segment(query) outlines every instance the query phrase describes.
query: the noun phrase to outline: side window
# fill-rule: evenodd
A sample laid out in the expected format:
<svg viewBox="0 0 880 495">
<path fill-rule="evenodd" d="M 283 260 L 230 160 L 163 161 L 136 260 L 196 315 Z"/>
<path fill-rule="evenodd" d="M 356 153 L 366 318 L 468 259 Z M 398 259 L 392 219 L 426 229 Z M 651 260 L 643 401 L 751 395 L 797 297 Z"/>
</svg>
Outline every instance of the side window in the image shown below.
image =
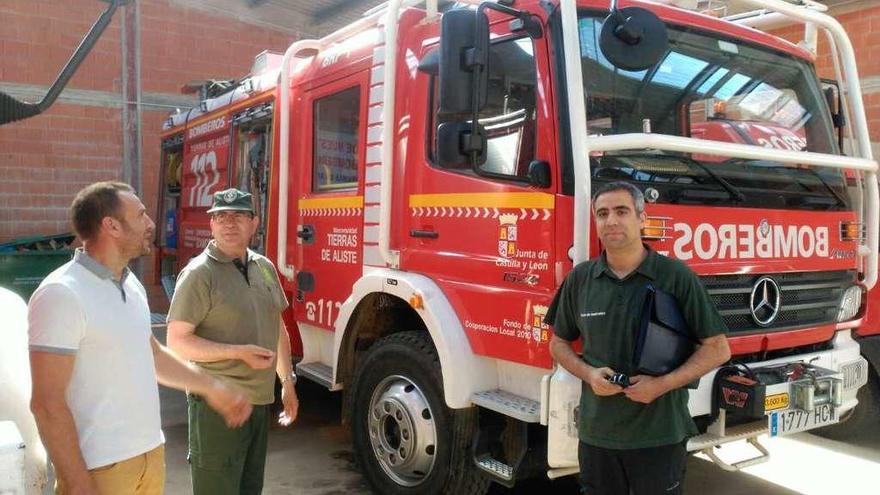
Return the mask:
<svg viewBox="0 0 880 495">
<path fill-rule="evenodd" d="M 356 188 L 358 180 L 358 162 L 360 102 L 360 87 L 353 87 L 314 101 L 313 179 L 312 190 L 316 192 L 341 190 Z"/>
<path fill-rule="evenodd" d="M 488 145 L 486 162 L 478 167 L 478 174 L 508 179 L 526 179 L 529 164 L 534 158 L 536 119 L 536 72 L 532 40 L 528 38 L 518 38 L 495 42 L 490 49 L 488 94 L 487 103 L 477 117 L 486 130 Z M 437 112 L 439 106 L 437 84 L 433 84 L 434 119 L 433 132 L 439 122 Z M 436 157 L 436 136 L 431 137 L 431 156 Z"/>
</svg>

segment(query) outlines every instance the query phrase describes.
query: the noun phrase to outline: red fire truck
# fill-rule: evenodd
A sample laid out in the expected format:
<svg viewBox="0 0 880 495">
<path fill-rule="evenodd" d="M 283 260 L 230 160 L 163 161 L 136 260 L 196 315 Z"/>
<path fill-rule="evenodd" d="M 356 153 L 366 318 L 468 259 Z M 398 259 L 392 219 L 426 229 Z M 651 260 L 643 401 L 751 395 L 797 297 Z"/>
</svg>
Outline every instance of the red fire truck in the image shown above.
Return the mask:
<svg viewBox="0 0 880 495">
<path fill-rule="evenodd" d="M 210 205 L 213 192 L 233 184 L 254 194 L 258 214 L 264 219 L 267 213 L 268 164 L 271 152 L 272 121 L 276 87 L 282 56 L 266 51 L 257 56 L 250 74 L 238 81 L 206 81 L 198 85 L 185 85 L 186 92 L 199 91 L 200 107 L 168 116 L 163 129 L 160 180 L 159 217 L 163 230 L 158 248 L 156 273 L 166 287 L 173 287 L 174 277 L 190 258 L 201 252 L 210 237 L 209 218 L 206 212 Z M 254 248 L 264 251 L 265 229 L 261 228 L 254 239 Z"/>
<path fill-rule="evenodd" d="M 574 265 L 601 252 L 590 222 L 590 191 L 608 181 L 627 180 L 644 190 L 648 203 L 644 240 L 659 252 L 686 261 L 700 276 L 727 323 L 734 360 L 752 371 L 759 415 L 747 417 L 725 407 L 712 373 L 690 392 L 690 410 L 705 433 L 690 440 L 688 450 L 704 452 L 723 468 L 736 469 L 765 460 L 768 454 L 757 438 L 825 427 L 856 416 L 857 393 L 877 375 L 860 353 L 865 294 L 877 279 L 878 189 L 852 48 L 840 25 L 810 1 L 747 0 L 761 11 L 732 18 L 717 18 L 655 2 L 594 0 L 464 2 L 439 10 L 436 1 L 394 0 L 324 39 L 296 41 L 284 54 L 276 87 L 262 92 L 246 82 L 189 114 L 173 116 L 166 130 L 164 162 L 184 169 L 176 197 L 169 188 L 161 218 L 176 218 L 177 250 L 162 248 L 164 273 L 173 275 L 206 242 L 206 197 L 229 184 L 258 192 L 265 228 L 254 244 L 275 261 L 292 305 L 285 317 L 292 331 L 299 375 L 345 394 L 345 417 L 352 426 L 356 455 L 370 484 L 379 493 L 482 493 L 491 480 L 508 485 L 537 473 L 553 478 L 576 473 L 579 381 L 553 363 L 547 347 L 551 329 L 542 322 L 556 288 Z M 834 50 L 839 90 L 825 90 L 815 73 L 813 47 L 818 32 L 826 32 Z M 805 44 L 795 45 L 754 28 L 777 15 L 805 24 Z M 717 457 L 715 447 L 738 439 L 752 443 L 760 455 L 737 462 Z M 273 151 L 251 162 L 253 133 Z M 265 120 L 243 117 L 273 104 Z"/>
</svg>

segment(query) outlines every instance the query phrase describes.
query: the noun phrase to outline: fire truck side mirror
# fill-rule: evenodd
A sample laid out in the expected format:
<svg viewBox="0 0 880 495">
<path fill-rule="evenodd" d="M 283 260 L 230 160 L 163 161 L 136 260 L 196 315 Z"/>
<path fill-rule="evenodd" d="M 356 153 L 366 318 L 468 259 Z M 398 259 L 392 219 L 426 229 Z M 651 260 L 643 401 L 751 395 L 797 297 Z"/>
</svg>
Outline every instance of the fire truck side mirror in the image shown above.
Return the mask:
<svg viewBox="0 0 880 495">
<path fill-rule="evenodd" d="M 833 124 L 837 131 L 838 145 L 842 153 L 845 148 L 845 131 L 846 123 L 843 111 L 842 95 L 838 81 L 833 79 L 821 79 L 821 83 L 823 88 L 823 94 L 829 109 Z"/>
<path fill-rule="evenodd" d="M 823 80 L 824 91 L 824 96 L 831 114 L 834 126 L 838 129 L 844 125 L 843 119 L 843 115 L 841 111 L 841 106 L 839 88 L 836 84 L 830 84 Z"/>
<path fill-rule="evenodd" d="M 419 62 L 418 71 L 428 74 L 435 77 L 439 75 L 439 50 L 435 47 L 431 47 Z"/>
<path fill-rule="evenodd" d="M 439 112 L 446 115 L 477 111 L 485 106 L 487 97 L 489 34 L 488 18 L 483 12 L 466 9 L 450 10 L 443 15 L 441 23 L 440 57 L 439 66 Z"/>
<path fill-rule="evenodd" d="M 476 132 L 472 132 L 471 122 L 452 121 L 439 124 L 437 131 L 437 160 L 439 165 L 448 169 L 465 169 L 474 168 L 484 164 L 486 160 L 487 138 L 485 131 L 481 125 L 477 124 Z"/>
<path fill-rule="evenodd" d="M 664 58 L 668 50 L 668 34 L 665 24 L 652 12 L 644 8 L 632 7 L 618 9 L 613 1 L 610 15 L 605 20 L 600 35 L 599 43 L 601 51 L 610 62 L 617 68 L 628 71 L 641 71 L 654 66 Z"/>
</svg>

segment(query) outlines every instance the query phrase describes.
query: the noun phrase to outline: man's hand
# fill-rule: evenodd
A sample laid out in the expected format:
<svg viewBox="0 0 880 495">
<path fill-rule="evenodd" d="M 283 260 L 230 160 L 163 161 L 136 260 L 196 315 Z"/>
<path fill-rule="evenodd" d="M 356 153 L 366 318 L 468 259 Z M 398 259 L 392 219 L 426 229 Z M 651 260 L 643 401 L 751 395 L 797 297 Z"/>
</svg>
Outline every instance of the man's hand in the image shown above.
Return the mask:
<svg viewBox="0 0 880 495">
<path fill-rule="evenodd" d="M 607 380 L 616 373 L 612 369 L 605 367 L 602 368 L 591 368 L 588 374 L 588 378 L 587 382 L 590 386 L 596 396 L 609 396 L 617 394 L 625 390 L 620 386 L 612 383 Z"/>
<path fill-rule="evenodd" d="M 611 383 L 607 379 L 615 374 L 614 370 L 607 367 L 595 368 L 586 364 L 574 351 L 571 346 L 571 342 L 565 340 L 553 334 L 550 343 L 550 350 L 553 357 L 563 368 L 589 385 L 596 396 L 609 396 L 617 394 L 624 390 L 621 386 Z"/>
<path fill-rule="evenodd" d="M 279 416 L 278 421 L 281 426 L 289 426 L 296 420 L 298 413 L 298 399 L 295 388 L 292 382 L 288 380 L 283 383 L 282 388 L 281 397 L 284 410 Z"/>
<path fill-rule="evenodd" d="M 236 428 L 242 425 L 250 416 L 252 409 L 251 404 L 243 394 L 214 379 L 214 383 L 210 389 L 203 396 L 208 405 L 220 414 L 224 419 L 228 427 L 232 428 Z"/>
<path fill-rule="evenodd" d="M 237 358 L 245 362 L 251 369 L 265 369 L 271 366 L 274 362 L 275 352 L 271 350 L 255 345 L 240 345 L 237 349 Z"/>
<path fill-rule="evenodd" d="M 661 377 L 654 377 L 643 375 L 638 375 L 630 378 L 630 386 L 623 390 L 624 394 L 631 400 L 640 403 L 649 404 L 670 390 Z"/>
</svg>

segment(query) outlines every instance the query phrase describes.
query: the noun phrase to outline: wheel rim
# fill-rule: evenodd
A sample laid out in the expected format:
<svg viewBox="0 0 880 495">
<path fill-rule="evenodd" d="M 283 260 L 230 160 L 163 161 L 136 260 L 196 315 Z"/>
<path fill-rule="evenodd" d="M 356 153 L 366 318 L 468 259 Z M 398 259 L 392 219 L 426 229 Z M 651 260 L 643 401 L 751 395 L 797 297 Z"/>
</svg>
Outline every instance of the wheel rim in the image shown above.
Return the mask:
<svg viewBox="0 0 880 495">
<path fill-rule="evenodd" d="M 374 390 L 370 402 L 368 421 L 368 430 L 373 453 L 384 472 L 397 484 L 410 487 L 420 484 L 430 475 L 435 461 L 437 432 L 433 413 L 427 400 L 419 387 L 406 377 L 395 375 L 384 378 Z"/>
</svg>

